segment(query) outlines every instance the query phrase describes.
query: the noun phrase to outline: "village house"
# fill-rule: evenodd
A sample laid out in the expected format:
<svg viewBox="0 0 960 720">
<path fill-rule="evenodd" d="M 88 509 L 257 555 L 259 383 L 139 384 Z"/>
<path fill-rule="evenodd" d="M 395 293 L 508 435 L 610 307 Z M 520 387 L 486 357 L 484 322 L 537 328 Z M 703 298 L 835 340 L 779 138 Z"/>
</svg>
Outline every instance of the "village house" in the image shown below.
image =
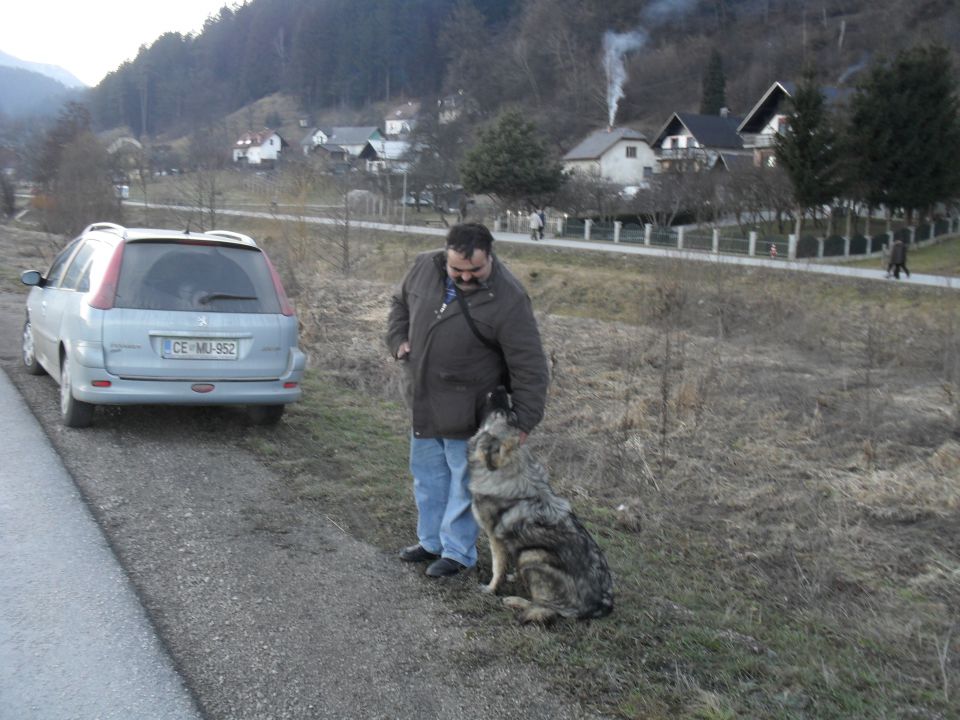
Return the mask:
<svg viewBox="0 0 960 720">
<path fill-rule="evenodd" d="M 408 141 L 398 140 L 375 140 L 368 142 L 359 155 L 359 159 L 365 161 L 367 172 L 379 173 L 390 172 L 406 172 L 409 166 L 407 158 L 411 145 Z"/>
<path fill-rule="evenodd" d="M 659 171 L 678 170 L 709 170 L 714 168 L 724 154 L 728 158 L 739 155 L 749 155 L 737 130 L 740 118 L 730 116 L 724 108 L 720 115 L 705 115 L 682 112 L 674 113 L 659 132 L 653 144 L 659 163 Z"/>
<path fill-rule="evenodd" d="M 396 137 L 409 134 L 416 125 L 421 106 L 419 102 L 409 101 L 397 106 L 388 112 L 385 121 L 384 129 L 387 137 Z"/>
<path fill-rule="evenodd" d="M 626 186 L 644 186 L 655 171 L 656 156 L 643 134 L 629 128 L 618 127 L 598 130 L 592 133 L 564 155 L 562 159 L 564 170 L 571 173 L 578 173 L 603 179 Z"/>
<path fill-rule="evenodd" d="M 351 126 L 339 126 L 328 128 L 313 128 L 301 142 L 301 147 L 304 154 L 308 155 L 318 147 L 324 145 L 336 146 L 342 149 L 349 157 L 354 158 L 358 157 L 368 142 L 381 141 L 385 139 L 379 128 L 372 126 L 355 127 Z"/>
<path fill-rule="evenodd" d="M 776 162 L 776 137 L 785 131 L 788 126 L 790 100 L 796 92 L 797 87 L 795 83 L 778 81 L 773 83 L 738 126 L 737 131 L 742 137 L 744 148 L 751 152 L 755 166 L 772 167 Z M 851 94 L 851 90 L 832 87 L 822 87 L 821 92 L 828 107 L 845 101 Z"/>
<path fill-rule="evenodd" d="M 233 149 L 233 162 L 251 165 L 261 165 L 266 164 L 271 165 L 277 161 L 284 147 L 290 146 L 276 131 L 266 128 L 260 131 L 244 133 L 235 143 Z"/>
</svg>

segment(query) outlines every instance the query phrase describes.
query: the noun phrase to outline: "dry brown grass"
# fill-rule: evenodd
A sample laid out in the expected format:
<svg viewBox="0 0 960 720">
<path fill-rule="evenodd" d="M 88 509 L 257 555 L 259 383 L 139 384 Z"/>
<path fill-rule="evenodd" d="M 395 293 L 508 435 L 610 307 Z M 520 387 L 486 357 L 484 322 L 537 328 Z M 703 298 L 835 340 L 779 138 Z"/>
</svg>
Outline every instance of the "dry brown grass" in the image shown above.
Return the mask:
<svg viewBox="0 0 960 720">
<path fill-rule="evenodd" d="M 604 546 L 617 579 L 618 609 L 610 619 L 539 634 L 512 630 L 507 617 L 473 595 L 451 594 L 450 603 L 508 651 L 551 669 L 560 687 L 619 717 L 943 718 L 960 716 L 960 448 L 956 432 L 960 296 L 937 290 L 593 255 L 503 247 L 500 253 L 532 293 L 553 372 L 547 417 L 529 442 L 550 469 L 557 490 L 569 497 Z M 389 547 L 407 541 L 412 514 L 405 484 L 405 413 L 398 403 L 399 378 L 382 345 L 389 293 L 415 252 L 436 241 L 375 236 L 357 240 L 355 278 L 332 277 L 315 258 L 301 260 L 298 308 L 318 401 L 308 398 L 289 420 L 282 457 L 302 459 L 295 482 L 352 521 L 351 531 Z M 303 470 L 314 457 L 333 463 L 334 432 L 383 437 L 372 454 L 340 465 L 337 484 Z M 361 467 L 363 479 L 347 493 L 342 472 Z M 284 233 L 266 228 L 259 234 L 281 239 Z M 364 454 L 364 443 L 351 441 L 352 452 Z M 350 427 L 331 429 L 341 415 Z"/>
</svg>

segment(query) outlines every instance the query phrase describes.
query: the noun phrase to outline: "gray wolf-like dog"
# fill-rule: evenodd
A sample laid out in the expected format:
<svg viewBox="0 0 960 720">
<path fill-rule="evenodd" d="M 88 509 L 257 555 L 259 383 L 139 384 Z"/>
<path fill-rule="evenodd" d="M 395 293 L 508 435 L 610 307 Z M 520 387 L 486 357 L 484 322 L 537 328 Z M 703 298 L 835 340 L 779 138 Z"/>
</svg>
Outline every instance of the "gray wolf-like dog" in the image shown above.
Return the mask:
<svg viewBox="0 0 960 720">
<path fill-rule="evenodd" d="M 508 562 L 513 564 L 529 590 L 530 598 L 506 597 L 503 605 L 518 611 L 521 623 L 548 623 L 558 618 L 600 618 L 613 610 L 612 580 L 607 563 L 601 549 L 571 511 L 570 502 L 554 494 L 550 486 L 547 471 L 520 442 L 519 430 L 514 424 L 506 392 L 501 388 L 490 395 L 489 410 L 483 424 L 469 443 L 470 483 L 473 513 L 489 539 L 492 559 L 492 579 L 482 590 L 494 593 L 505 578 Z"/>
</svg>

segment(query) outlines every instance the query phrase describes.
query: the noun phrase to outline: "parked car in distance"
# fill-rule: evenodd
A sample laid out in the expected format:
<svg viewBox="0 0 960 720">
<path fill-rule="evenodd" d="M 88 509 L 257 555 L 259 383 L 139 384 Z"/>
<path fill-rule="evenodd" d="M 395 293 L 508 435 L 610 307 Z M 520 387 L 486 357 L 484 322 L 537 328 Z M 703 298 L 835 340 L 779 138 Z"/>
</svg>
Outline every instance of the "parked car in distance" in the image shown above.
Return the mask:
<svg viewBox="0 0 960 720">
<path fill-rule="evenodd" d="M 127 228 L 111 223 L 96 223 L 88 227 L 56 256 L 46 274 L 33 270 L 22 273 L 21 280 L 30 287 L 22 336 L 22 361 L 29 374 L 50 373 L 60 384 L 60 409 L 64 425 L 83 428 L 92 422 L 95 405 L 167 404 L 188 405 L 244 405 L 253 423 L 276 424 L 287 405 L 299 399 L 306 360 L 299 346 L 296 314 L 268 257 L 249 236 L 226 231 L 199 232 Z"/>
<path fill-rule="evenodd" d="M 432 193 L 428 191 L 424 191 L 419 194 L 419 203 L 416 194 L 408 194 L 403 197 L 402 202 L 407 206 L 414 206 L 429 207 L 433 205 L 433 197 Z"/>
</svg>

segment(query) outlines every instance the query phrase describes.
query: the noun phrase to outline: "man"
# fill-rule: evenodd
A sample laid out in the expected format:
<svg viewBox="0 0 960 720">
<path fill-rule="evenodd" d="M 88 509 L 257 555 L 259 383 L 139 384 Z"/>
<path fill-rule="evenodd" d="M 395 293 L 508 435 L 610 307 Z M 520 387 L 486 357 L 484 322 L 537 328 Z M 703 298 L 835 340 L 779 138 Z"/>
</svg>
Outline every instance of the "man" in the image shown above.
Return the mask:
<svg viewBox="0 0 960 720">
<path fill-rule="evenodd" d="M 892 245 L 890 253 L 890 258 L 887 270 L 887 277 L 891 276 L 891 271 L 896 279 L 900 279 L 900 271 L 903 270 L 909 279 L 910 273 L 906 265 L 907 255 L 907 247 L 901 238 L 896 238 Z"/>
<path fill-rule="evenodd" d="M 418 544 L 402 549 L 400 559 L 410 562 L 431 561 L 425 573 L 433 578 L 454 575 L 476 564 L 478 527 L 471 512 L 466 442 L 478 429 L 487 395 L 499 385 L 509 384 L 522 440 L 542 420 L 549 374 L 531 302 L 521 284 L 493 253 L 490 230 L 477 222 L 454 225 L 448 232 L 445 249 L 419 254 L 392 298 L 386 341 L 392 355 L 405 364 L 408 400 L 412 417 L 410 464 L 418 513 Z M 474 329 L 463 312 L 467 307 Z"/>
<path fill-rule="evenodd" d="M 542 231 L 543 223 L 542 218 L 535 207 L 530 213 L 528 217 L 529 228 L 532 240 L 537 241 L 540 237 Z"/>
</svg>

